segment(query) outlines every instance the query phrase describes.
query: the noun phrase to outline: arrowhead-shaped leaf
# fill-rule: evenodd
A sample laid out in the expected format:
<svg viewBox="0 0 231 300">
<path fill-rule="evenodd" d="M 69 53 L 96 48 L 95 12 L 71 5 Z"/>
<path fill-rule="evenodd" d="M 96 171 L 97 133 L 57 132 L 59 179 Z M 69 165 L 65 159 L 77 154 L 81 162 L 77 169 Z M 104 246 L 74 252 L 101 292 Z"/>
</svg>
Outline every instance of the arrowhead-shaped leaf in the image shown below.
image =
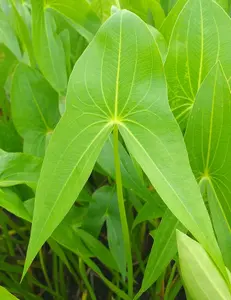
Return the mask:
<svg viewBox="0 0 231 300">
<path fill-rule="evenodd" d="M 99 30 L 95 37 L 76 64 L 69 81 L 67 100 L 67 108 L 52 137 L 46 153 L 37 190 L 33 220 L 32 230 L 24 272 L 24 274 L 40 248 L 68 212 L 88 178 L 103 146 L 114 126 L 118 127 L 129 151 L 140 165 L 163 200 L 181 222 L 203 245 L 222 270 L 224 269 L 219 250 L 214 235 L 211 223 L 197 184 L 191 171 L 184 142 L 179 128 L 170 110 L 167 95 L 167 90 L 161 57 L 154 38 L 146 24 L 134 14 L 127 11 L 120 11 L 112 16 Z"/>
<path fill-rule="evenodd" d="M 210 207 L 216 233 L 224 258 L 227 267 L 231 268 L 231 260 L 230 256 L 231 246 L 231 191 L 230 187 L 231 181 L 231 118 L 231 96 L 229 86 L 222 69 L 218 63 L 211 71 L 202 84 L 195 101 L 189 120 L 185 136 L 186 146 L 187 146 L 191 165 L 195 175 L 199 182 L 206 181 L 208 186 L 207 197 Z"/>
</svg>

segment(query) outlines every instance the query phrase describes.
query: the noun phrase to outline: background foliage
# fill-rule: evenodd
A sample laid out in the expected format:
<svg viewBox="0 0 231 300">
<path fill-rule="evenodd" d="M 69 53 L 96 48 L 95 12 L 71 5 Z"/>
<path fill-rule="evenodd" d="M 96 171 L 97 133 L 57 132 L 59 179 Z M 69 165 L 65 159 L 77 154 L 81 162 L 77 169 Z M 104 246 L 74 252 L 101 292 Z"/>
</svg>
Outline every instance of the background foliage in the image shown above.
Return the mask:
<svg viewBox="0 0 231 300">
<path fill-rule="evenodd" d="M 231 300 L 230 272 L 231 268 L 231 145 L 231 98 L 230 89 L 231 69 L 230 0 L 77 0 L 0 0 L 0 261 L 0 298 L 5 299 L 163 299 Z"/>
</svg>

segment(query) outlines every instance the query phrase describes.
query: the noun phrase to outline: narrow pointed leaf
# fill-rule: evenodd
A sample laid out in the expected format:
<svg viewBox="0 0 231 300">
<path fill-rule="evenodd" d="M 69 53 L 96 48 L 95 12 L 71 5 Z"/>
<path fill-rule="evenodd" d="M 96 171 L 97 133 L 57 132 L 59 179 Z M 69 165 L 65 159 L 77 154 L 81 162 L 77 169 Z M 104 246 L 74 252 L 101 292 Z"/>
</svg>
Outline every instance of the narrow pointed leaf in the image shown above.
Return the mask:
<svg viewBox="0 0 231 300">
<path fill-rule="evenodd" d="M 18 132 L 24 139 L 24 151 L 33 155 L 42 156 L 44 155 L 46 146 L 53 130 L 60 118 L 59 110 L 58 95 L 39 72 L 23 64 L 19 64 L 14 74 L 11 93 L 12 107 L 12 113 L 13 121 Z"/>
<path fill-rule="evenodd" d="M 81 239 L 90 251 L 104 263 L 107 267 L 115 270 L 118 271 L 118 268 L 114 258 L 113 257 L 110 251 L 99 241 L 91 235 L 85 231 L 81 229 L 76 229 L 76 232 L 77 234 Z"/>
<path fill-rule="evenodd" d="M 139 224 L 145 221 L 150 220 L 154 220 L 154 219 L 162 217 L 164 214 L 165 209 L 164 208 L 160 209 L 161 208 L 157 205 L 161 200 L 158 194 L 156 192 L 151 199 L 143 205 L 142 209 L 139 211 L 135 219 L 133 224 L 133 228 Z"/>
<path fill-rule="evenodd" d="M 156 42 L 147 26 L 142 20 L 132 13 L 127 11 L 119 11 L 108 19 L 99 30 L 95 37 L 76 64 L 69 81 L 66 111 L 54 132 L 47 150 L 37 190 L 31 237 L 24 270 L 24 274 L 42 245 L 58 225 L 70 209 L 89 176 L 100 152 L 114 125 L 118 126 L 124 140 L 130 153 L 140 165 L 163 200 L 184 226 L 200 241 L 223 272 L 224 268 L 219 249 L 215 239 L 211 223 L 197 184 L 191 171 L 182 135 L 168 105 L 167 90 L 162 62 Z"/>
<path fill-rule="evenodd" d="M 12 9 L 13 13 L 14 26 L 15 30 L 21 41 L 24 49 L 26 49 L 27 52 L 30 60 L 31 65 L 34 66 L 35 64 L 35 62 L 33 50 L 32 43 L 29 30 L 28 29 L 27 25 L 24 21 L 23 17 L 22 17 L 17 9 L 16 5 L 14 1 L 15 0 L 11 0 Z M 20 4 L 19 4 L 20 6 L 22 5 Z"/>
<path fill-rule="evenodd" d="M 214 300 L 227 300 L 231 299 L 231 295 L 228 287 L 226 283 L 216 267 L 206 252 L 200 244 L 188 237 L 184 234 L 179 231 L 177 233 L 177 240 L 179 256 L 181 270 L 181 274 L 183 278 L 184 283 L 190 295 L 193 300 L 205 300 L 209 299 Z"/>
<path fill-rule="evenodd" d="M 165 38 L 165 40 L 169 43 L 170 38 L 176 22 L 178 17 L 183 9 L 188 0 L 178 0 L 167 16 L 162 25 L 160 28 L 161 33 L 162 33 Z M 171 2 L 171 0 L 165 1 L 166 0 L 161 0 L 166 3 L 169 2 Z M 168 10 L 165 3 L 165 5 L 164 8 Z M 176 0 L 172 0 L 174 1 Z"/>
<path fill-rule="evenodd" d="M 168 55 L 166 61 L 165 67 L 167 79 L 169 87 L 169 100 L 175 115 L 178 121 L 184 129 L 197 92 L 206 76 L 217 61 L 220 60 L 227 78 L 231 77 L 231 58 L 229 54 L 229 50 L 231 46 L 231 39 L 229 35 L 224 34 L 223 29 L 231 30 L 231 19 L 217 3 L 211 0 L 188 0 L 186 4 L 183 8 L 175 24 L 170 42 Z"/>
<path fill-rule="evenodd" d="M 1 188 L 0 191 L 0 207 L 1 207 L 12 213 L 17 216 L 28 221 L 32 220 L 28 212 L 24 206 L 22 201 L 19 197 L 18 195 L 8 188 Z"/>
<path fill-rule="evenodd" d="M 56 26 L 52 17 L 50 13 L 44 10 L 44 5 L 43 0 L 32 0 L 32 37 L 34 53 L 38 64 L 41 71 L 45 77 L 56 91 L 61 92 L 65 91 L 67 83 L 67 78 L 65 60 L 65 55 L 62 43 L 60 38 L 55 31 L 56 31 Z"/>
<path fill-rule="evenodd" d="M 227 267 L 231 268 L 231 259 L 230 255 L 231 247 L 231 192 L 230 188 L 231 180 L 231 117 L 231 96 L 229 86 L 222 69 L 217 63 L 205 79 L 197 95 L 189 120 L 185 136 L 185 140 L 192 168 L 196 177 L 199 182 L 206 181 L 208 186 L 207 199 L 210 206 L 215 230 L 224 258 Z"/>
<path fill-rule="evenodd" d="M 176 218 L 171 212 L 172 211 L 167 210 L 163 217 L 160 225 L 157 230 L 155 234 L 154 242 L 150 253 L 145 271 L 141 289 L 139 293 L 138 292 L 139 296 L 149 288 L 159 277 L 164 271 L 166 267 L 167 267 L 171 260 L 177 252 L 176 235 L 176 229 L 183 230 L 185 229 Z"/>
<path fill-rule="evenodd" d="M 11 26 L 10 25 L 8 20 L 5 14 L 1 11 L 0 12 L 0 44 L 3 43 L 15 56 L 19 61 L 21 57 L 21 54 L 18 42 L 15 34 Z"/>
</svg>

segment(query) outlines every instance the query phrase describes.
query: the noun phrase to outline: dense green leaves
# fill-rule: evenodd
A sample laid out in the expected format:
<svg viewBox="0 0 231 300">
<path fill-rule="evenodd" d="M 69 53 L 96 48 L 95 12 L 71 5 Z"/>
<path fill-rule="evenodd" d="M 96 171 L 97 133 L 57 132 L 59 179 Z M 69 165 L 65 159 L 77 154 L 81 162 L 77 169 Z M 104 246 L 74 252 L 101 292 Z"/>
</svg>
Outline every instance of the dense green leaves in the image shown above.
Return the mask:
<svg viewBox="0 0 231 300">
<path fill-rule="evenodd" d="M 184 143 L 178 126 L 171 113 L 168 105 L 167 90 L 160 54 L 153 37 L 146 25 L 135 15 L 126 11 L 121 11 L 113 15 L 100 29 L 92 42 L 76 64 L 71 76 L 68 89 L 66 111 L 55 131 L 48 148 L 37 190 L 33 220 L 32 231 L 25 268 L 26 271 L 38 250 L 58 225 L 69 210 L 89 176 L 96 160 L 113 126 L 118 126 L 121 134 L 130 152 L 141 166 L 164 201 L 175 215 L 182 223 L 204 246 L 219 266 L 221 270 L 225 273 L 208 214 L 190 168 Z"/>
<path fill-rule="evenodd" d="M 183 283 L 187 299 L 230 299 L 231 237 L 230 172 L 231 165 L 230 146 L 231 128 L 230 115 L 231 39 L 228 33 L 231 29 L 230 0 L 143 0 L 139 1 L 121 0 L 65 0 L 2 0 L 0 4 L 0 222 L 1 227 L 0 246 L 0 283 L 16 296 L 28 299 L 52 297 L 59 299 L 90 297 L 94 299 L 102 298 L 139 299 L 144 292 L 150 298 L 176 299 Z M 112 292 L 100 294 L 98 286 L 99 277 Z M 21 286 L 19 282 L 23 264 L 25 273 L 32 266 Z M 179 232 L 176 244 L 176 229 L 189 233 L 191 239 Z M 72 279 L 75 279 L 75 296 L 72 292 Z M 29 239 L 29 222 L 33 227 Z M 24 256 L 29 241 L 28 254 Z M 30 265 L 38 252 L 35 263 Z M 47 240 L 47 245 L 40 249 Z"/>
<path fill-rule="evenodd" d="M 192 300 L 201 299 L 201 300 L 208 299 L 214 300 L 218 299 L 222 299 L 226 300 L 231 299 L 231 295 L 229 289 L 224 280 L 206 252 L 200 244 L 186 236 L 186 235 L 178 231 L 177 237 L 178 249 L 180 261 L 181 273 L 187 290 L 192 299 Z"/>
<path fill-rule="evenodd" d="M 55 10 L 61 14 L 70 21 L 70 22 L 78 32 L 82 35 L 89 41 L 93 38 L 93 36 L 97 31 L 100 25 L 100 20 L 94 12 L 91 6 L 87 0 L 78 0 L 78 3 L 74 0 L 69 0 L 65 1 L 65 3 L 61 0 L 46 0 L 46 6 L 51 8 Z"/>
<path fill-rule="evenodd" d="M 38 156 L 44 156 L 46 146 L 49 140 L 54 128 L 59 120 L 60 117 L 58 103 L 58 95 L 39 72 L 23 64 L 19 64 L 15 72 L 13 81 L 11 94 L 12 106 L 12 115 L 15 126 L 20 135 L 24 138 L 24 151 Z"/>
</svg>

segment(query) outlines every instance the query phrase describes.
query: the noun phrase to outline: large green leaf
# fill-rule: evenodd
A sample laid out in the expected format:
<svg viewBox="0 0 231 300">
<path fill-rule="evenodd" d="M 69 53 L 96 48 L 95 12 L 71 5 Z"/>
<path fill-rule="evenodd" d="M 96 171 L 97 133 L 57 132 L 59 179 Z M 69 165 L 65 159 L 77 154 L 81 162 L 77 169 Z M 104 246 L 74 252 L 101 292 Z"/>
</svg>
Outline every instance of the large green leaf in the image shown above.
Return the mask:
<svg viewBox="0 0 231 300">
<path fill-rule="evenodd" d="M 14 300 L 19 299 L 17 298 L 11 294 L 4 288 L 1 286 L 0 287 L 0 297 L 5 300 Z"/>
<path fill-rule="evenodd" d="M 231 268 L 231 259 L 230 255 L 231 247 L 231 191 L 230 187 L 231 181 L 231 121 L 230 117 L 231 113 L 231 96 L 228 83 L 219 64 L 217 64 L 211 71 L 202 84 L 197 96 L 189 119 L 185 137 L 186 145 L 188 149 L 189 156 L 192 168 L 198 181 L 207 181 L 208 187 L 207 199 L 210 206 L 215 229 L 225 262 L 227 267 Z"/>
<path fill-rule="evenodd" d="M 46 0 L 46 6 L 51 8 L 55 10 L 61 14 L 71 22 L 75 29 L 89 41 L 93 38 L 94 35 L 97 31 L 101 24 L 100 20 L 94 12 L 91 7 L 91 6 L 87 0 L 77 0 L 79 1 L 71 0 L 66 0 L 65 2 L 62 0 Z"/>
<path fill-rule="evenodd" d="M 11 186 L 19 184 L 26 184 L 32 187 L 36 186 L 39 176 L 41 167 L 42 159 L 29 155 L 21 153 L 8 153 L 0 149 L 0 187 L 4 187 Z"/>
<path fill-rule="evenodd" d="M 136 159 L 165 203 L 186 228 L 200 241 L 225 274 L 219 249 L 215 239 L 211 223 L 197 184 L 191 171 L 185 146 L 180 130 L 169 108 L 166 85 L 162 62 L 156 42 L 147 26 L 142 20 L 132 13 L 127 11 L 120 11 L 115 14 L 100 28 L 95 37 L 76 64 L 69 81 L 66 111 L 55 130 L 48 147 L 46 154 L 37 190 L 31 236 L 24 270 L 24 274 L 41 246 L 52 233 L 67 213 L 87 180 L 91 172 L 99 154 L 113 127 L 117 125 L 131 155 Z"/>
<path fill-rule="evenodd" d="M 187 290 L 192 298 L 192 300 L 227 300 L 231 299 L 231 295 L 228 287 L 226 283 L 214 264 L 211 259 L 201 245 L 184 234 L 179 231 L 177 233 L 177 240 L 180 263 L 182 277 Z"/>
<path fill-rule="evenodd" d="M 12 109 L 12 113 L 13 121 L 18 132 L 24 139 L 24 151 L 38 156 L 43 156 L 45 152 L 45 148 L 50 136 L 60 117 L 59 110 L 58 95 L 38 71 L 30 68 L 30 67 L 23 64 L 19 64 L 14 74 L 11 93 Z"/>
<path fill-rule="evenodd" d="M 65 91 L 67 83 L 67 78 L 65 60 L 65 55 L 62 42 L 60 38 L 56 32 L 56 26 L 53 18 L 51 14 L 44 10 L 44 5 L 43 0 L 32 0 L 32 35 L 34 54 L 40 69 L 47 80 L 49 81 L 53 88 L 59 92 Z"/>
<path fill-rule="evenodd" d="M 229 50 L 231 46 L 231 37 L 225 32 L 231 30 L 231 22 L 230 18 L 219 5 L 211 0 L 188 0 L 178 17 L 171 37 L 168 54 L 165 67 L 169 89 L 170 103 L 174 111 L 175 116 L 179 122 L 184 127 L 197 92 L 202 82 L 215 63 L 220 60 L 228 79 L 231 75 L 231 58 L 229 54 Z"/>
</svg>

